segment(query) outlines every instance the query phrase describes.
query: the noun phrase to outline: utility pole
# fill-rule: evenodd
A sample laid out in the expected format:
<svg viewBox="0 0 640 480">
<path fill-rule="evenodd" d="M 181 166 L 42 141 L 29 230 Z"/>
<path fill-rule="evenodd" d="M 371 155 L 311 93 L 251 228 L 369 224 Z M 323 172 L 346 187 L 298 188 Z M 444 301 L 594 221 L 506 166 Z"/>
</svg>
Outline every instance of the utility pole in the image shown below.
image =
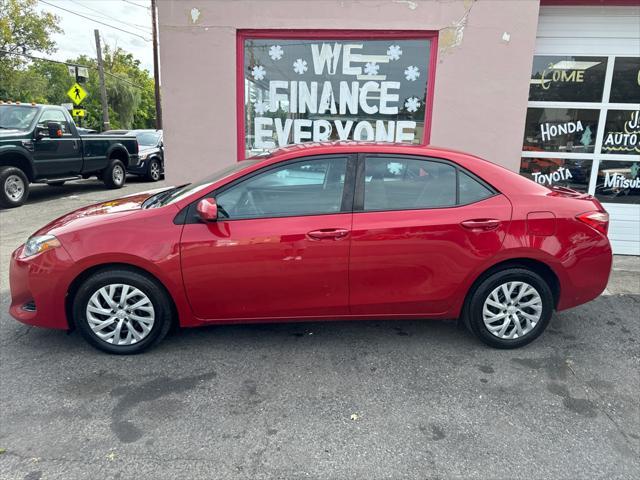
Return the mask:
<svg viewBox="0 0 640 480">
<path fill-rule="evenodd" d="M 155 102 L 156 110 L 156 129 L 162 129 L 162 111 L 160 89 L 160 79 L 159 56 L 158 42 L 157 23 L 157 15 L 156 0 L 151 0 L 152 20 L 153 55 L 154 65 Z"/>
<path fill-rule="evenodd" d="M 100 36 L 99 30 L 95 28 L 94 32 L 96 45 L 99 76 L 102 111 L 102 120 L 103 132 L 110 129 L 109 115 L 108 111 L 107 96 L 104 73 L 104 69 L 102 56 Z"/>
</svg>

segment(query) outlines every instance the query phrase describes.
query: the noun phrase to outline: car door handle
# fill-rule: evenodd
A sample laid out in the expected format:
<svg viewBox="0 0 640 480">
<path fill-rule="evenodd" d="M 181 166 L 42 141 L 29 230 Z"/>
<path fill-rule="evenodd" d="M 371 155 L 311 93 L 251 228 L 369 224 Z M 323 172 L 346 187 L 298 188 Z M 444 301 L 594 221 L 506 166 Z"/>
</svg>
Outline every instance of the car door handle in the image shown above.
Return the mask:
<svg viewBox="0 0 640 480">
<path fill-rule="evenodd" d="M 307 233 L 308 237 L 314 240 L 332 239 L 337 240 L 341 239 L 345 237 L 349 234 L 349 230 L 343 229 L 336 229 L 333 228 L 329 229 L 323 229 L 311 231 Z"/>
<path fill-rule="evenodd" d="M 481 231 L 493 230 L 499 227 L 501 223 L 501 221 L 497 219 L 472 219 L 461 222 L 461 225 L 465 228 L 472 230 L 483 230 Z"/>
</svg>

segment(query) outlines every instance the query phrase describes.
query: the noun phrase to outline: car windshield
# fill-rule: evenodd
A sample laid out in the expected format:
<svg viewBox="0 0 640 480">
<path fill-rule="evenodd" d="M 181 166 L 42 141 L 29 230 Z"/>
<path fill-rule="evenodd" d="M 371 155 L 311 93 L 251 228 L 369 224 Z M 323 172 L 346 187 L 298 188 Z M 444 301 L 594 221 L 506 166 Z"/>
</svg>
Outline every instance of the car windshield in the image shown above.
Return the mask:
<svg viewBox="0 0 640 480">
<path fill-rule="evenodd" d="M 170 190 L 162 192 L 146 200 L 143 208 L 151 208 L 163 206 L 179 201 L 191 195 L 208 187 L 214 183 L 247 167 L 253 165 L 260 160 L 244 160 L 222 169 L 211 175 L 199 181 Z"/>
<path fill-rule="evenodd" d="M 139 144 L 145 146 L 153 146 L 157 145 L 160 137 L 160 133 L 153 131 L 141 131 L 139 132 L 134 132 Z"/>
<path fill-rule="evenodd" d="M 13 129 L 24 130 L 28 129 L 37 113 L 38 109 L 31 106 L 11 105 L 0 105 L 0 128 L 7 129 Z"/>
</svg>

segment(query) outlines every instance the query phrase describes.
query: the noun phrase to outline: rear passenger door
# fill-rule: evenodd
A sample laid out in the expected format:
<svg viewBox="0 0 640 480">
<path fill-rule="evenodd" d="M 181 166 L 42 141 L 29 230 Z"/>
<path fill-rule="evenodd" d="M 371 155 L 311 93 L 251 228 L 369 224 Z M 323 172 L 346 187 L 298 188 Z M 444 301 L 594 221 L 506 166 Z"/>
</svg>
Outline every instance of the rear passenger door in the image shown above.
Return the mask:
<svg viewBox="0 0 640 480">
<path fill-rule="evenodd" d="M 405 314 L 435 316 L 448 312 L 455 298 L 460 296 L 459 288 L 472 269 L 485 259 L 493 255 L 500 249 L 511 214 L 511 206 L 508 200 L 472 174 L 447 161 L 413 156 L 375 155 L 361 155 L 359 159 L 352 231 L 349 275 L 350 283 L 350 312 L 355 315 Z"/>
</svg>

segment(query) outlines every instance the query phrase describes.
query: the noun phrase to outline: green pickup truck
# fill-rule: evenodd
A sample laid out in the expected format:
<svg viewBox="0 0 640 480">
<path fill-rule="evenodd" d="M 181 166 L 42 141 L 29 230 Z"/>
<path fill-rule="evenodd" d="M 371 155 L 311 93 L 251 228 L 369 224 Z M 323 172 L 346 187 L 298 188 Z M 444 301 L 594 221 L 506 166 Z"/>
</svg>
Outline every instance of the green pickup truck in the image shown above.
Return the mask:
<svg viewBox="0 0 640 480">
<path fill-rule="evenodd" d="M 137 140 L 135 136 L 80 135 L 73 120 L 65 108 L 53 105 L 6 103 L 0 102 L 0 207 L 11 208 L 23 205 L 29 195 L 29 183 L 43 183 L 60 187 L 66 181 L 97 176 L 109 188 L 122 188 L 126 179 L 126 169 L 137 165 L 139 161 Z"/>
</svg>

